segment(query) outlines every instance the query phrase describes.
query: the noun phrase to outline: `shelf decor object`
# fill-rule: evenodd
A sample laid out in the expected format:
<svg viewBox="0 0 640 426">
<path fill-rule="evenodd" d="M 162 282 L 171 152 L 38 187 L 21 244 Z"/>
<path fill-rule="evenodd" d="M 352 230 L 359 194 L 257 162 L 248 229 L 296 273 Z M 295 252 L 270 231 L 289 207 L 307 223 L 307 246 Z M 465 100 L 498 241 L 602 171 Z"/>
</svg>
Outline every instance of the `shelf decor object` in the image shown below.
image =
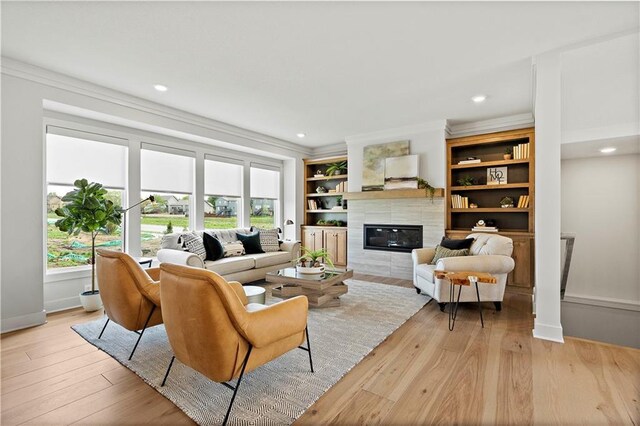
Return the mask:
<svg viewBox="0 0 640 426">
<path fill-rule="evenodd" d="M 534 259 L 535 177 L 535 133 L 533 128 L 515 130 L 470 136 L 447 140 L 447 152 L 446 233 L 449 238 L 463 238 L 473 232 L 496 232 L 512 239 L 514 246 L 513 257 L 517 265 L 508 278 L 508 285 L 526 289 L 533 288 Z M 475 227 L 480 220 L 487 220 L 488 216 L 495 221 L 495 226 Z"/>
</svg>

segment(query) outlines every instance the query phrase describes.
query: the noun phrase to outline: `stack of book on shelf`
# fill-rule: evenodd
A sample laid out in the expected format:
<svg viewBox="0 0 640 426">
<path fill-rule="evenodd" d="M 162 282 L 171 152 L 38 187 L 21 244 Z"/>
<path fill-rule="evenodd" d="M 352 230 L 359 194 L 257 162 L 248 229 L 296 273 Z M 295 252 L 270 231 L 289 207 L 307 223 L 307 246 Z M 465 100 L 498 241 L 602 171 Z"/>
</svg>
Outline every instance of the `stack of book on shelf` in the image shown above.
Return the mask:
<svg viewBox="0 0 640 426">
<path fill-rule="evenodd" d="M 513 158 L 517 160 L 518 159 L 528 159 L 529 157 L 529 150 L 530 144 L 528 143 L 523 143 L 525 144 L 520 144 L 514 147 L 513 150 Z"/>
<path fill-rule="evenodd" d="M 454 193 L 451 197 L 452 208 L 469 208 L 469 198 L 467 197 L 463 197 L 459 195 L 455 194 Z"/>
<path fill-rule="evenodd" d="M 518 205 L 517 203 L 517 208 L 529 208 L 529 195 L 521 195 L 519 198 Z"/>
<path fill-rule="evenodd" d="M 480 163 L 481 161 L 479 158 L 475 157 L 468 157 L 464 160 L 462 160 L 458 162 L 459 165 L 466 164 L 471 164 Z"/>
<path fill-rule="evenodd" d="M 344 181 L 337 184 L 335 189 L 337 190 L 335 192 L 341 193 L 343 192 L 347 192 L 348 182 L 346 181 Z"/>
<path fill-rule="evenodd" d="M 474 226 L 472 229 L 473 232 L 498 232 L 498 228 L 494 226 Z"/>
<path fill-rule="evenodd" d="M 308 201 L 308 206 L 309 210 L 318 210 L 319 208 L 317 203 L 316 200 L 310 199 Z"/>
</svg>

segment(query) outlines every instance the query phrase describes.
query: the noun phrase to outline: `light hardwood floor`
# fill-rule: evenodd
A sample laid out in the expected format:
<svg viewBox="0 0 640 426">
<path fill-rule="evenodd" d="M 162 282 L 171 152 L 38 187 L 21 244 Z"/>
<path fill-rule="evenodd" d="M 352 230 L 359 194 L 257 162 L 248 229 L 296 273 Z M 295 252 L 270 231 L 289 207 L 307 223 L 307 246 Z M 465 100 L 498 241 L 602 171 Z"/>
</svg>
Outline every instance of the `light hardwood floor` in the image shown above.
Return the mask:
<svg viewBox="0 0 640 426">
<path fill-rule="evenodd" d="M 495 312 L 490 304 L 485 305 L 485 326 L 482 330 L 475 306 L 462 306 L 454 332 L 447 331 L 447 314 L 439 312 L 437 304 L 430 303 L 390 336 L 300 417 L 296 424 L 470 424 L 640 424 L 640 351 L 632 349 L 568 338 L 564 345 L 533 339 L 530 295 L 507 293 L 502 312 Z M 70 329 L 71 325 L 99 318 L 102 314 L 74 310 L 48 316 L 48 324 L 2 336 L 0 396 L 2 424 L 188 424 L 192 423 L 181 411 L 123 366 L 85 341 Z M 355 278 L 406 286 L 406 281 L 359 275 Z"/>
</svg>

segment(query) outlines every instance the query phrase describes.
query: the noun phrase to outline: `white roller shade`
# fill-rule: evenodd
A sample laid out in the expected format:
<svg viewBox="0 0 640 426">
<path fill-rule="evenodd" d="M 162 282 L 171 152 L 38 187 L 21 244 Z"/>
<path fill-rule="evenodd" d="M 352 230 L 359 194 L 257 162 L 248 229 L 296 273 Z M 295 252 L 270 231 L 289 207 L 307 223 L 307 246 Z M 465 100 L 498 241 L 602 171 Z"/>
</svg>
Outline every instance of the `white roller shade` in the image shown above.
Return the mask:
<svg viewBox="0 0 640 426">
<path fill-rule="evenodd" d="M 46 139 L 46 162 L 47 182 L 54 185 L 72 184 L 77 179 L 84 178 L 91 182 L 97 182 L 108 188 L 125 189 L 127 161 L 127 147 L 117 144 L 108 143 L 87 139 L 60 135 L 47 132 Z"/>
<path fill-rule="evenodd" d="M 194 190 L 194 159 L 190 156 L 186 156 L 146 149 L 141 149 L 141 191 L 152 192 L 179 193 L 184 194 L 192 194 Z M 187 151 L 187 155 L 192 154 Z"/>
<path fill-rule="evenodd" d="M 280 174 L 279 171 L 273 170 L 269 170 L 252 166 L 250 172 L 250 196 L 253 198 L 258 198 L 279 199 L 279 178 Z"/>
<path fill-rule="evenodd" d="M 205 159 L 205 195 L 215 195 L 235 197 L 242 197 L 243 166 L 239 164 L 233 164 L 226 162 Z"/>
</svg>

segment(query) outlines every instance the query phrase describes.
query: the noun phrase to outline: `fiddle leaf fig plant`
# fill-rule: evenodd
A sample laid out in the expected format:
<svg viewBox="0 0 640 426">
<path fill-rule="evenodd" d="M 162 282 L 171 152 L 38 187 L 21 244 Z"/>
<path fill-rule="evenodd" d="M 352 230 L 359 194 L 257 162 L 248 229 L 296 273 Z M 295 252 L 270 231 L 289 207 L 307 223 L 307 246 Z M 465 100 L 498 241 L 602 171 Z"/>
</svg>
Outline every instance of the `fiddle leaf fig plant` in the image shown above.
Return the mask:
<svg viewBox="0 0 640 426">
<path fill-rule="evenodd" d="M 89 183 L 86 179 L 79 179 L 74 182 L 74 189 L 61 198 L 65 205 L 55 210 L 56 215 L 62 217 L 54 224 L 58 229 L 71 235 L 78 235 L 81 231 L 90 234 L 91 240 L 91 263 L 92 267 L 91 294 L 95 294 L 95 241 L 98 233 L 106 233 L 110 225 L 120 225 L 122 218 L 122 213 L 111 200 L 105 198 L 107 191 L 101 184 L 93 182 Z"/>
<path fill-rule="evenodd" d="M 324 263 L 334 269 L 334 264 L 333 264 L 330 256 L 326 249 L 311 250 L 305 247 L 301 247 L 303 254 L 295 261 L 302 266 L 315 267 L 320 266 L 320 259 L 324 259 Z"/>
</svg>

